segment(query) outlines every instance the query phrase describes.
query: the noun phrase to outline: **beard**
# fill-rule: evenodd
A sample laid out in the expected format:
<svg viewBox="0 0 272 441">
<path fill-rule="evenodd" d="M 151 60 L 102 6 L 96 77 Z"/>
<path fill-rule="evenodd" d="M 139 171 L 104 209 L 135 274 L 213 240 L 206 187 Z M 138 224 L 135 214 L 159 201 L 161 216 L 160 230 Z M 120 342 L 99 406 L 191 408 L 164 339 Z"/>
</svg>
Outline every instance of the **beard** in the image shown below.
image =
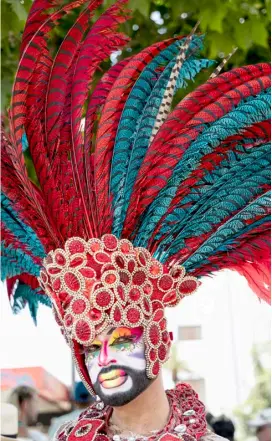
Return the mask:
<svg viewBox="0 0 272 441">
<path fill-rule="evenodd" d="M 105 404 L 114 407 L 119 407 L 129 403 L 133 400 L 145 390 L 147 389 L 154 380 L 148 378 L 145 370 L 135 370 L 129 367 L 121 365 L 116 365 L 101 369 L 97 379 L 93 386 L 95 392 Z M 121 386 L 114 388 L 108 389 L 106 390 L 111 390 L 109 394 L 105 393 L 98 379 L 100 374 L 105 374 L 109 372 L 114 369 L 122 369 L 127 375 L 127 379 L 125 383 Z M 122 386 L 124 385 L 130 380 L 131 386 L 126 390 L 121 390 Z"/>
</svg>

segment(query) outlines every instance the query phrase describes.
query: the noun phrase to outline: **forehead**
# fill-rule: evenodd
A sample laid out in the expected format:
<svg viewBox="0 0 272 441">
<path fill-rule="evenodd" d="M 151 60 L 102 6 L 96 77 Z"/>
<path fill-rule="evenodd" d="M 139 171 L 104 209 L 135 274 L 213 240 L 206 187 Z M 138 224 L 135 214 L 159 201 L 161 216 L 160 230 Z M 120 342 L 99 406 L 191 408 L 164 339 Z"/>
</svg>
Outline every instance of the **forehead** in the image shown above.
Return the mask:
<svg viewBox="0 0 272 441">
<path fill-rule="evenodd" d="M 96 340 L 104 341 L 116 336 L 121 335 L 125 335 L 129 336 L 130 335 L 141 336 L 143 331 L 141 327 L 134 328 L 124 327 L 126 326 L 122 326 L 120 327 L 110 327 L 108 328 L 96 337 Z"/>
</svg>

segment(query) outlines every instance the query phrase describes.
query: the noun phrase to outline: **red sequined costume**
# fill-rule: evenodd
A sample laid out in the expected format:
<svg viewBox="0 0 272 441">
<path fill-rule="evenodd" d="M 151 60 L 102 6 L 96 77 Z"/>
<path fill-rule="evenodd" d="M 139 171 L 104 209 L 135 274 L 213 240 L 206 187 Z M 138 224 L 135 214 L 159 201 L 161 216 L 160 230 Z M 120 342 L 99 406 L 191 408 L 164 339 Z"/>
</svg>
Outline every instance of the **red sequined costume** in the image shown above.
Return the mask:
<svg viewBox="0 0 272 441">
<path fill-rule="evenodd" d="M 96 84 L 95 73 L 110 55 L 128 43 L 128 38 L 116 30 L 128 17 L 124 0 L 119 0 L 90 25 L 94 12 L 103 0 L 76 0 L 67 4 L 54 0 L 34 0 L 22 39 L 21 56 L 12 94 L 9 135 L 2 133 L 2 276 L 7 279 L 8 292 L 16 311 L 27 303 L 35 320 L 38 302 L 50 303 L 57 321 L 73 353 L 80 376 L 93 395 L 94 391 L 81 349 L 109 326 L 143 327 L 144 333 L 147 378 L 155 379 L 169 354 L 170 338 L 165 317 L 165 308 L 174 306 L 198 288 L 200 278 L 225 268 L 236 270 L 243 275 L 260 298 L 269 301 L 270 241 L 269 165 L 270 115 L 270 68 L 268 64 L 251 65 L 220 74 L 225 62 L 218 66 L 207 82 L 188 95 L 171 111 L 172 99 L 177 89 L 185 87 L 201 70 L 210 68 L 214 63 L 198 56 L 204 39 L 193 31 L 188 37 L 178 37 L 159 42 L 112 66 Z M 172 435 L 160 434 L 160 439 L 196 439 L 205 434 L 204 409 L 190 389 L 180 385 L 176 391 L 168 392 L 173 404 L 172 413 L 166 430 Z M 92 420 L 86 427 L 86 439 L 107 440 L 105 429 L 109 409 L 99 412 L 99 418 L 93 421 L 96 410 L 91 408 L 70 433 L 59 432 L 58 439 L 72 441 L 86 420 Z M 55 55 L 50 48 L 50 30 L 60 22 L 61 17 L 79 8 L 78 16 Z M 24 154 L 26 149 L 36 175 L 30 179 Z M 194 412 L 190 419 L 183 409 Z M 177 436 L 176 424 L 182 428 Z"/>
</svg>

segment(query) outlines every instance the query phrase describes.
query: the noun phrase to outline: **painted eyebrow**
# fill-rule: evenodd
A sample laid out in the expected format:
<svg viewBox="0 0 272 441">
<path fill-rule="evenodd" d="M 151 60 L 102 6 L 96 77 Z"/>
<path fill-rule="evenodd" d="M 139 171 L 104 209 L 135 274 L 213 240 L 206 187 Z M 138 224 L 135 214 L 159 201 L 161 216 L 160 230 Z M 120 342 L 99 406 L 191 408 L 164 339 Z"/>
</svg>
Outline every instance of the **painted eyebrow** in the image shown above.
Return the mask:
<svg viewBox="0 0 272 441">
<path fill-rule="evenodd" d="M 106 335 L 111 335 L 112 333 L 116 328 L 112 327 L 111 330 L 110 328 Z"/>
</svg>

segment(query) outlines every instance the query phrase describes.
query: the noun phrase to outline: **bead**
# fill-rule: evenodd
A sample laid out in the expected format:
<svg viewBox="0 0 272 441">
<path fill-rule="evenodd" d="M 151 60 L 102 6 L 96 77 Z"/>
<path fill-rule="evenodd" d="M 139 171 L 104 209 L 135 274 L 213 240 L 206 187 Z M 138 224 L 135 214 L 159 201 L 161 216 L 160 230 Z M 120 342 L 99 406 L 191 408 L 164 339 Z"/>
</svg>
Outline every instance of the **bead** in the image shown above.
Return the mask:
<svg viewBox="0 0 272 441">
<path fill-rule="evenodd" d="M 121 437 L 118 435 L 114 435 L 113 437 L 113 441 L 121 441 Z"/>
<path fill-rule="evenodd" d="M 196 420 L 195 418 L 191 418 L 190 420 L 189 418 L 189 423 L 192 424 L 193 424 L 197 421 Z"/>
<path fill-rule="evenodd" d="M 96 409 L 101 410 L 103 410 L 105 406 L 103 402 L 101 401 L 99 401 L 96 405 Z"/>
<path fill-rule="evenodd" d="M 195 415 L 195 410 L 191 409 L 188 410 L 183 413 L 184 416 L 190 416 Z"/>
<path fill-rule="evenodd" d="M 183 434 L 186 432 L 187 428 L 185 424 L 181 424 L 177 426 L 174 429 L 174 431 L 178 433 Z"/>
</svg>

